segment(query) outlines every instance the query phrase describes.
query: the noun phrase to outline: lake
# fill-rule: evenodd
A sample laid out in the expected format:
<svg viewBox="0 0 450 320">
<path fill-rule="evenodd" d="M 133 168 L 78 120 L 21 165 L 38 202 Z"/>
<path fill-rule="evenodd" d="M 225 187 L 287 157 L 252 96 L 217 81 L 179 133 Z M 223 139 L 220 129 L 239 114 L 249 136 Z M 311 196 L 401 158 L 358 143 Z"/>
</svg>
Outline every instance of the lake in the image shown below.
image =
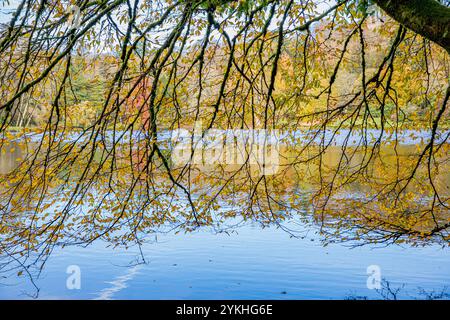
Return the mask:
<svg viewBox="0 0 450 320">
<path fill-rule="evenodd" d="M 123 243 L 116 247 L 104 239 L 98 239 L 88 244 L 53 245 L 41 268 L 33 265 L 24 271 L 17 267 L 17 261 L 9 256 L 7 251 L 3 249 L 0 261 L 0 298 L 7 299 L 265 299 L 450 299 L 450 251 L 446 241 L 422 241 L 418 242 L 378 243 L 351 241 L 336 237 L 332 232 L 323 233 L 322 225 L 316 220 L 310 203 L 301 195 L 311 193 L 310 186 L 304 182 L 285 182 L 276 193 L 281 197 L 294 193 L 300 194 L 296 211 L 282 214 L 273 221 L 256 215 L 248 219 L 243 215 L 235 214 L 217 223 L 204 223 L 200 227 L 187 230 L 178 227 L 176 219 L 156 225 L 152 225 L 143 231 L 139 238 L 140 245 Z M 16 165 L 16 158 L 23 158 L 21 150 L 14 150 L 0 156 L 0 173 L 10 172 Z M 365 193 L 370 186 L 358 184 L 353 185 L 340 195 L 349 199 Z M 400 152 L 406 155 L 412 153 L 417 142 L 406 139 L 411 133 L 405 133 Z M 440 186 L 448 189 L 450 179 L 448 171 L 442 170 L 437 180 Z M 332 165 L 339 157 L 339 146 L 335 146 L 326 158 Z M 214 210 L 218 216 L 224 209 L 241 210 L 239 206 L 228 203 Z M 62 202 L 57 201 L 45 210 L 51 212 Z M 448 211 L 439 218 L 449 222 Z M 371 280 L 375 278 L 380 281 L 374 286 Z M 88 204 L 84 204 L 81 210 L 88 210 Z M 333 231 L 334 225 L 326 226 Z M 354 234 L 353 226 L 348 232 Z M 2 223 L 6 225 L 5 216 Z"/>
</svg>

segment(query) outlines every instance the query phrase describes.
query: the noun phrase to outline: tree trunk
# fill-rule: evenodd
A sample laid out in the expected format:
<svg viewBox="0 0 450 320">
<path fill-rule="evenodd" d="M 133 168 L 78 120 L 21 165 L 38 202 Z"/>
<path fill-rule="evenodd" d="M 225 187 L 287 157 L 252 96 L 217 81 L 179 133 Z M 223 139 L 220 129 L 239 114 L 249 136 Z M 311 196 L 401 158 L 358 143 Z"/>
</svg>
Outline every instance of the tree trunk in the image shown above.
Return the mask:
<svg viewBox="0 0 450 320">
<path fill-rule="evenodd" d="M 441 4 L 437 1 L 433 0 L 374 0 L 374 2 L 386 12 L 390 16 L 398 22 L 427 39 L 431 40 L 445 49 L 450 53 L 450 8 Z"/>
</svg>

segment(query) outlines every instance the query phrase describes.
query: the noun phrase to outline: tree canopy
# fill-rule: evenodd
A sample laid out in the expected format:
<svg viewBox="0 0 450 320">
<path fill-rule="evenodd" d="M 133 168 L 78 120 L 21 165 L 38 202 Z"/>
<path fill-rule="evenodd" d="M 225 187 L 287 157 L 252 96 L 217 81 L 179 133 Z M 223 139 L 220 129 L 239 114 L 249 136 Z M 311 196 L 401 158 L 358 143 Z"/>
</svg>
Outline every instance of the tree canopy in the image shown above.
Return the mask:
<svg viewBox="0 0 450 320">
<path fill-rule="evenodd" d="M 144 235 L 168 223 L 188 231 L 205 225 L 217 227 L 232 217 L 277 225 L 292 232 L 280 223 L 294 215 L 317 226 L 326 240 L 363 240 L 369 242 L 409 242 L 417 244 L 432 240 L 447 246 L 450 238 L 448 131 L 450 9 L 448 1 L 376 1 L 244 0 L 240 1 L 200 0 L 81 0 L 75 1 L 19 0 L 0 29 L 0 150 L 13 156 L 14 165 L 0 175 L 0 251 L 21 262 L 31 252 L 40 252 L 36 260 L 42 260 L 56 244 L 86 244 L 100 238 L 117 245 L 140 244 Z M 200 132 L 235 129 L 277 131 L 288 134 L 281 147 L 280 169 L 274 174 L 266 175 L 247 158 L 230 166 L 215 162 L 200 166 L 192 161 L 195 156 L 193 149 L 185 164 L 173 162 L 170 134 L 178 129 L 190 132 L 200 123 Z M 401 145 L 402 138 L 415 141 L 409 148 Z M 351 190 L 356 196 L 344 196 Z"/>
</svg>

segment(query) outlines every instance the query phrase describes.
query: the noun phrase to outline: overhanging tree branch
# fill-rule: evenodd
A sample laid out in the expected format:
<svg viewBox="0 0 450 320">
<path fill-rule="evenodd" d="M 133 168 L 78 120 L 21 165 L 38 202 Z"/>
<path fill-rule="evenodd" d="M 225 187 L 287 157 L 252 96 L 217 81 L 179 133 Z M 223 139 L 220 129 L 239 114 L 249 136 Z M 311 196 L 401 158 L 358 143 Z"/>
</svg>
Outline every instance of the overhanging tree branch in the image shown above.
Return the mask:
<svg viewBox="0 0 450 320">
<path fill-rule="evenodd" d="M 450 8 L 441 4 L 434 0 L 374 0 L 374 2 L 386 12 L 390 16 L 398 22 L 427 39 L 431 40 L 445 49 L 450 53 Z"/>
</svg>

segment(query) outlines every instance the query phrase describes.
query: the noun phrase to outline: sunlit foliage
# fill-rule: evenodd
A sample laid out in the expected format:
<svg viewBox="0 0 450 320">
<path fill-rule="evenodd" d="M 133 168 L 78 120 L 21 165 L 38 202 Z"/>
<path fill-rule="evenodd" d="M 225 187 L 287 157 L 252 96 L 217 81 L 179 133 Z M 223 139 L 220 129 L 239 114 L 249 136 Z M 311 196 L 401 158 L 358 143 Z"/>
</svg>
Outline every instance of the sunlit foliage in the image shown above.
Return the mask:
<svg viewBox="0 0 450 320">
<path fill-rule="evenodd" d="M 0 115 L 1 151 L 5 160 L 0 179 L 0 253 L 24 266 L 44 262 L 55 246 L 86 244 L 100 238 L 114 245 L 142 244 L 146 234 L 169 228 L 187 232 L 203 226 L 226 231 L 229 221 L 255 221 L 263 225 L 276 224 L 294 236 L 302 235 L 282 223 L 287 220 L 300 219 L 322 233 L 324 241 L 359 241 L 373 243 L 409 242 L 418 245 L 434 242 L 449 244 L 448 86 L 450 65 L 446 50 L 400 25 L 370 3 L 359 1 L 324 2 L 283 0 L 241 1 L 44 1 L 22 0 L 14 12 L 11 22 L 0 31 Z M 256 129 L 279 130 L 291 137 L 282 141 L 280 170 L 275 175 L 264 175 L 250 164 L 201 166 L 191 163 L 181 166 L 171 162 L 170 133 L 177 129 L 192 129 L 201 120 L 204 129 Z M 80 24 L 76 23 L 71 5 L 80 7 Z"/>
</svg>

